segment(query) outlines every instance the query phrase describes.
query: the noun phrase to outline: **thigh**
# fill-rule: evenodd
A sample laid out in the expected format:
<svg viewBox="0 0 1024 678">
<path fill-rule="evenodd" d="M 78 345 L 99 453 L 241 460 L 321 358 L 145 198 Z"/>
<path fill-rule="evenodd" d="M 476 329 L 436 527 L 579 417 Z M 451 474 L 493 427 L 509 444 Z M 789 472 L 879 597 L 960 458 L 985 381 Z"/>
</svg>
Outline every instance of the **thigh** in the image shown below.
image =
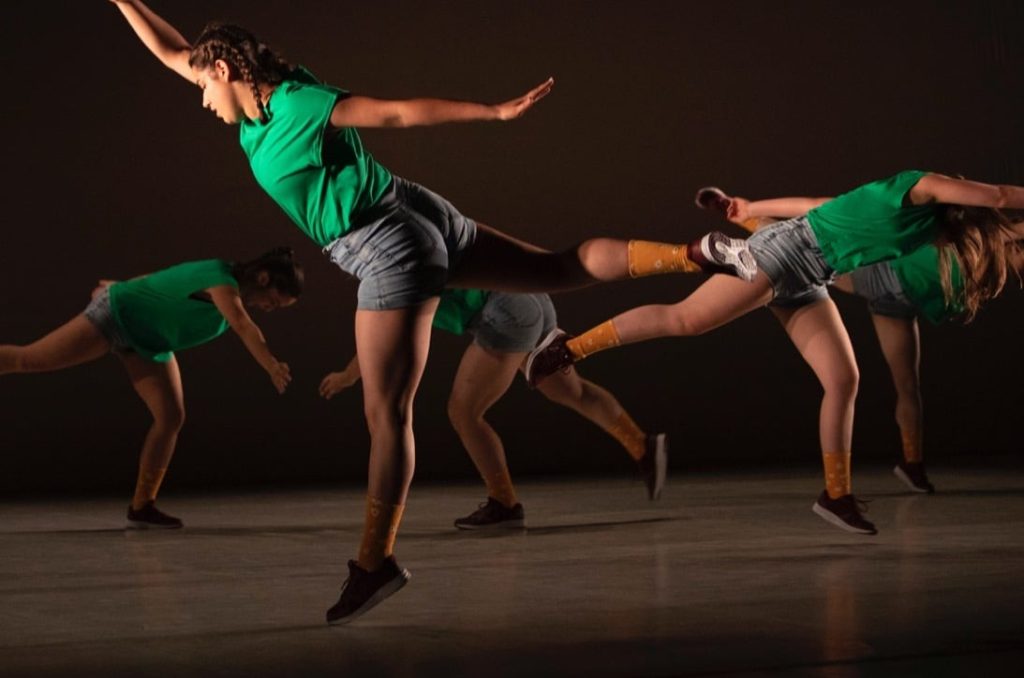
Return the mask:
<svg viewBox="0 0 1024 678">
<path fill-rule="evenodd" d="M 429 348 L 432 318 L 439 299 L 434 297 L 422 303 L 399 309 L 378 311 L 360 310 L 356 312 L 355 329 L 357 352 L 363 385 L 364 397 L 367 408 L 383 403 L 404 408 L 410 407 L 424 369 Z"/>
<path fill-rule="evenodd" d="M 184 415 L 184 405 L 183 388 L 179 365 L 174 355 L 167 362 L 159 362 L 148 360 L 134 353 L 118 354 L 127 371 L 133 387 L 155 418 L 162 421 L 180 421 Z"/>
<path fill-rule="evenodd" d="M 481 414 L 486 411 L 506 393 L 526 355 L 524 352 L 501 352 L 484 348 L 474 343 L 469 346 L 463 355 L 454 380 L 450 397 L 451 405 L 457 409 L 475 414 Z"/>
<path fill-rule="evenodd" d="M 823 384 L 846 382 L 857 379 L 857 365 L 851 342 L 834 302 L 829 298 L 809 305 L 794 309 L 773 307 L 772 311 L 780 321 L 797 349 Z"/>
<path fill-rule="evenodd" d="M 29 371 L 43 371 L 58 370 L 91 361 L 101 357 L 110 351 L 110 344 L 98 327 L 82 313 L 38 340 L 24 347 L 22 357 L 24 368 Z"/>
<path fill-rule="evenodd" d="M 895 383 L 899 387 L 909 385 L 916 387 L 919 383 L 920 345 L 918 321 L 914 318 L 909 319 L 892 317 L 872 313 L 872 318 L 882 351 Z"/>
</svg>

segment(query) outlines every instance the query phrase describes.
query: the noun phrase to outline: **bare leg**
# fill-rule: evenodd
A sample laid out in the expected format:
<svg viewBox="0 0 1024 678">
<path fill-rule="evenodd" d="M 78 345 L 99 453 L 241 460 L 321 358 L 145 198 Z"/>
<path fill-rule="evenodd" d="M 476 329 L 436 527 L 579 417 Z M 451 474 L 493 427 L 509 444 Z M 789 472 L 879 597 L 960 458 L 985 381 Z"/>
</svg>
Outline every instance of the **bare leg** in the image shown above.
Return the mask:
<svg viewBox="0 0 1024 678">
<path fill-rule="evenodd" d="M 604 281 L 618 280 L 629 276 L 628 241 L 606 238 L 592 239 L 565 251 L 554 253 L 516 239 L 486 225 L 478 224 L 477 240 L 453 273 L 449 283 L 452 287 L 475 287 L 513 292 L 541 292 L 573 289 Z"/>
<path fill-rule="evenodd" d="M 621 344 L 633 343 L 650 339 L 669 336 L 694 336 L 713 330 L 769 302 L 773 294 L 769 279 L 762 273 L 758 273 L 753 282 L 749 283 L 725 275 L 714 275 L 683 300 L 673 305 L 648 305 L 635 308 L 612 318 Z"/>
<path fill-rule="evenodd" d="M 164 363 L 150 361 L 132 353 L 120 356 L 134 388 L 153 416 L 153 422 L 146 436 L 140 456 L 138 477 L 131 508 L 139 511 L 146 503 L 155 501 L 175 448 L 178 435 L 184 422 L 185 414 L 181 376 L 176 357 Z"/>
<path fill-rule="evenodd" d="M 819 420 L 821 452 L 849 452 L 852 447 L 852 433 L 855 399 L 859 382 L 859 373 L 850 340 L 833 301 L 828 299 L 797 309 L 772 308 L 802 356 L 815 373 L 824 390 Z"/>
<path fill-rule="evenodd" d="M 369 511 L 359 561 L 364 569 L 372 571 L 378 567 L 382 558 L 389 555 L 401 508 L 405 503 L 415 466 L 415 447 L 413 433 L 413 402 L 424 368 L 429 348 L 431 323 L 438 301 L 436 297 L 417 306 L 385 311 L 357 310 L 355 322 L 356 345 L 363 384 L 365 414 L 371 438 L 368 484 L 368 494 L 371 502 L 375 501 L 386 510 L 397 511 L 394 525 L 390 527 L 373 524 Z M 391 540 L 381 553 L 376 543 L 368 556 L 365 552 L 370 537 L 377 529 L 376 539 L 385 539 L 380 529 L 391 530 Z"/>
<path fill-rule="evenodd" d="M 594 383 L 580 377 L 575 368 L 570 367 L 568 372 L 556 372 L 538 385 L 537 389 L 550 400 L 575 411 L 606 431 L 614 427 L 624 410 L 613 394 Z"/>
<path fill-rule="evenodd" d="M 469 346 L 464 354 L 457 372 L 448 404 L 448 414 L 451 422 L 478 471 L 488 486 L 489 494 L 509 508 L 516 503 L 502 441 L 497 433 L 484 418 L 485 414 L 507 391 L 525 357 L 525 353 L 503 353 L 487 350 L 474 343 Z M 502 494 L 511 496 L 496 496 Z"/>
<path fill-rule="evenodd" d="M 70 321 L 38 340 L 26 346 L 0 345 L 0 374 L 53 371 L 63 369 L 94 360 L 106 354 L 110 349 L 109 343 L 96 326 L 83 315 L 78 315 Z"/>
<path fill-rule="evenodd" d="M 923 409 L 920 385 L 920 351 L 919 330 L 917 320 L 896 318 L 871 314 L 883 354 L 889 367 L 897 394 L 896 418 L 904 443 L 905 462 L 922 462 Z"/>
</svg>

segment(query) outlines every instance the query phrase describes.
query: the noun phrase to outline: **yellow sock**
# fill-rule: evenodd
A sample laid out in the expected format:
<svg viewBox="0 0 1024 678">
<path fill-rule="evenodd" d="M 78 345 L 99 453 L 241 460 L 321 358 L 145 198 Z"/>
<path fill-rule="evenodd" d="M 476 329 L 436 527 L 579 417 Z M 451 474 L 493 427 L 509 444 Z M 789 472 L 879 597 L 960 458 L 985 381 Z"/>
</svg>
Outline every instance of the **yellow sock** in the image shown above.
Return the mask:
<svg viewBox="0 0 1024 678">
<path fill-rule="evenodd" d="M 832 500 L 852 493 L 851 484 L 852 486 L 850 464 L 851 452 L 824 452 L 823 459 L 827 494 Z"/>
<path fill-rule="evenodd" d="M 367 571 L 373 571 L 379 568 L 384 559 L 392 555 L 398 529 L 404 510 L 404 505 L 390 505 L 372 496 L 368 496 L 364 530 L 357 560 L 360 567 Z"/>
<path fill-rule="evenodd" d="M 612 426 L 605 430 L 620 443 L 634 460 L 638 460 L 643 457 L 646 451 L 646 434 L 639 427 L 626 411 L 623 411 Z"/>
<path fill-rule="evenodd" d="M 132 508 L 136 510 L 140 509 L 147 503 L 154 502 L 167 470 L 167 467 L 159 468 L 154 468 L 140 467 L 134 494 L 132 501 Z"/>
<path fill-rule="evenodd" d="M 511 508 L 519 502 L 508 470 L 503 470 L 484 478 L 488 491 L 488 496 L 493 497 L 507 508 Z"/>
<path fill-rule="evenodd" d="M 739 226 L 752 233 L 765 226 L 776 222 L 777 220 L 766 217 L 752 217 L 743 221 Z"/>
<path fill-rule="evenodd" d="M 919 436 L 915 433 L 908 435 L 907 432 L 901 432 L 904 460 L 908 463 L 921 463 L 923 458 L 923 452 L 919 443 Z"/>
<path fill-rule="evenodd" d="M 599 351 L 618 346 L 621 342 L 613 321 L 609 320 L 566 342 L 566 346 L 572 354 L 575 362 Z"/>
<path fill-rule="evenodd" d="M 682 272 L 697 272 L 701 270 L 700 266 L 689 258 L 687 252 L 687 245 L 683 244 L 676 245 L 636 240 L 629 240 L 628 245 L 628 267 L 629 275 L 634 278 L 652 275 Z"/>
</svg>

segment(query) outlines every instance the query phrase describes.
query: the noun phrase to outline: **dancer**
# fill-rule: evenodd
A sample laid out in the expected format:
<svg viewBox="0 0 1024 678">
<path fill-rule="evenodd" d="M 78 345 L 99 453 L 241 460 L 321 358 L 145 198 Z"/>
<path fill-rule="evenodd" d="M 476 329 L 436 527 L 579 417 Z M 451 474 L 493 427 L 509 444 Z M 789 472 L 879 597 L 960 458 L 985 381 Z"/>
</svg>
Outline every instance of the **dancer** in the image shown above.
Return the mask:
<svg viewBox="0 0 1024 678">
<path fill-rule="evenodd" d="M 334 263 L 361 280 L 354 330 L 371 441 L 366 519 L 357 558 L 349 563 L 349 574 L 337 603 L 327 613 L 328 623 L 350 622 L 404 586 L 411 575 L 397 564 L 392 552 L 414 468 L 413 402 L 429 348 L 431 320 L 444 286 L 535 292 L 572 289 L 598 282 L 665 273 L 700 271 L 702 266 L 716 266 L 750 279 L 756 266 L 744 243 L 713 233 L 688 246 L 597 238 L 560 253 L 547 252 L 463 216 L 446 200 L 422 187 L 391 174 L 365 151 L 355 128 L 435 125 L 449 122 L 504 121 L 519 118 L 550 92 L 554 81 L 550 78 L 520 97 L 495 105 L 432 99 L 390 101 L 355 95 L 320 83 L 307 69 L 292 67 L 242 27 L 211 23 L 191 45 L 177 30 L 138 0 L 113 0 L 144 45 L 166 66 L 202 89 L 202 103 L 226 123 L 240 125 L 240 142 L 258 182 L 306 234 L 326 250 Z"/>
<path fill-rule="evenodd" d="M 908 254 L 933 241 L 942 245 L 942 285 L 946 299 L 963 306 L 965 317 L 972 318 L 982 302 L 998 294 L 1007 280 L 1009 258 L 1016 249 L 1008 221 L 997 208 L 1024 208 L 1024 188 L 973 182 L 920 171 L 906 171 L 889 178 L 869 183 L 834 199 L 794 198 L 749 202 L 741 198 L 731 198 L 727 209 L 731 221 L 776 216 L 790 219 L 759 230 L 747 241 L 760 269 L 752 285 L 723 276 L 714 276 L 688 297 L 675 305 L 653 305 L 634 308 L 574 338 L 552 333 L 528 358 L 526 372 L 532 383 L 603 349 L 662 336 L 691 336 L 710 331 L 768 302 L 824 389 L 819 422 L 826 488 L 812 507 L 817 515 L 847 531 L 875 535 L 875 526 L 865 518 L 851 488 L 850 462 L 854 405 L 859 375 L 847 332 L 825 287 L 835 275 Z M 963 292 L 955 299 L 950 279 L 951 257 L 955 255 L 963 278 Z"/>
<path fill-rule="evenodd" d="M 467 333 L 474 338 L 464 353 L 455 378 L 448 404 L 449 419 L 487 487 L 489 497 L 473 513 L 455 520 L 454 526 L 461 529 L 478 529 L 494 527 L 522 527 L 525 523 L 524 510 L 511 479 L 501 438 L 484 418 L 488 410 L 505 394 L 528 354 L 557 324 L 555 308 L 547 294 L 516 294 L 459 289 L 442 292 L 432 326 L 459 335 Z M 580 377 L 572 368 L 544 381 L 538 388 L 549 400 L 574 410 L 600 427 L 617 440 L 636 463 L 651 500 L 659 499 L 665 480 L 668 447 L 666 434 L 645 434 L 609 391 Z M 354 357 L 343 371 L 329 373 L 320 384 L 320 394 L 328 399 L 359 381 L 358 357 Z"/>
<path fill-rule="evenodd" d="M 943 291 L 939 248 L 933 244 L 928 244 L 905 256 L 873 264 L 836 277 L 832 287 L 859 296 L 867 301 L 878 340 L 890 372 L 897 395 L 895 417 L 902 439 L 902 459 L 893 469 L 894 474 L 913 492 L 930 494 L 936 491 L 925 470 L 923 444 L 923 405 L 920 386 L 920 336 L 918 318 L 923 317 L 935 325 L 961 318 L 963 310 L 957 301 L 963 293 L 963 278 L 955 259 L 951 261 L 950 277 L 952 301 L 947 300 Z M 697 191 L 696 204 L 702 208 L 716 210 L 727 216 L 732 198 L 717 187 L 707 187 Z M 735 221 L 751 233 L 772 223 L 775 219 L 758 217 Z M 1024 221 L 1009 226 L 1014 240 L 1024 239 Z M 1011 269 L 1018 273 L 1022 269 L 1019 249 L 1010 262 Z"/>
<path fill-rule="evenodd" d="M 279 248 L 251 261 L 236 264 L 218 259 L 187 262 L 124 282 L 101 280 L 84 312 L 28 346 L 0 345 L 0 374 L 54 371 L 93 361 L 111 351 L 120 358 L 136 391 L 154 418 L 143 444 L 136 486 L 127 514 L 127 528 L 181 528 L 183 522 L 156 509 L 155 502 L 175 448 L 178 434 L 184 422 L 184 400 L 180 371 L 174 352 L 209 342 L 230 328 L 235 331 L 258 364 L 266 371 L 278 393 L 283 393 L 290 380 L 289 367 L 275 357 L 245 307 L 271 311 L 292 305 L 302 293 L 303 271 L 288 248 Z"/>
</svg>

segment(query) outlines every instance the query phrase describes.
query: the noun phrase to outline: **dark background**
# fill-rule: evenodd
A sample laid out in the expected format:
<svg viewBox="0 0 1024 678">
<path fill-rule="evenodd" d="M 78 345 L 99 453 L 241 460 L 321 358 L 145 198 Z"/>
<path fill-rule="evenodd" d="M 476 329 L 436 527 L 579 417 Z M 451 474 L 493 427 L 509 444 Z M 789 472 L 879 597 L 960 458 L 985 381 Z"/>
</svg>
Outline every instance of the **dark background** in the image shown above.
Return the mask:
<svg viewBox="0 0 1024 678">
<path fill-rule="evenodd" d="M 905 168 L 930 169 L 993 182 L 1024 183 L 1020 125 L 1024 52 L 1017 35 L 1024 13 L 1020 2 L 722 2 L 517 0 L 402 2 L 252 1 L 160 2 L 151 5 L 191 38 L 212 18 L 240 22 L 330 83 L 378 97 L 437 96 L 490 102 L 511 98 L 553 74 L 555 91 L 522 121 L 364 132 L 367 147 L 391 170 L 440 192 L 470 216 L 548 248 L 561 248 L 598 234 L 676 241 L 691 239 L 717 223 L 691 205 L 695 188 L 711 183 L 750 197 L 834 194 Z M 295 376 L 291 390 L 280 398 L 233 334 L 180 355 L 188 413 L 167 486 L 176 490 L 254 484 L 364 482 L 368 444 L 358 389 L 325 403 L 315 393 L 321 376 L 351 358 L 355 284 L 330 265 L 256 185 L 232 130 L 200 107 L 200 91 L 166 70 L 140 45 L 114 6 L 100 0 L 53 3 L 19 0 L 4 4 L 4 226 L 0 249 L 2 342 L 29 343 L 82 310 L 98 277 L 126 278 L 191 258 L 249 258 L 276 244 L 293 245 L 308 268 L 308 292 L 297 307 L 256 319 Z M 653 341 L 604 354 L 582 364 L 582 374 L 612 389 L 641 425 L 671 434 L 675 470 L 817 460 L 818 384 L 769 312 L 759 311 L 705 337 Z M 148 416 L 115 358 L 61 372 L 0 378 L 0 488 L 4 493 L 130 490 Z M 967 328 L 923 326 L 923 387 L 927 404 L 926 450 L 932 465 L 968 461 L 982 454 L 1020 455 L 1021 291 L 1012 288 Z M 513 473 L 628 473 L 628 458 L 606 434 L 516 383 L 489 417 L 506 442 Z M 863 301 L 841 298 L 862 371 L 854 449 L 860 465 L 891 463 L 900 453 L 892 390 Z M 472 477 L 474 471 L 446 420 L 444 400 L 466 339 L 438 333 L 417 403 L 418 477 Z M 700 283 L 696 277 L 674 276 L 613 284 L 555 297 L 563 328 L 579 331 L 635 304 L 678 300 Z"/>
</svg>

